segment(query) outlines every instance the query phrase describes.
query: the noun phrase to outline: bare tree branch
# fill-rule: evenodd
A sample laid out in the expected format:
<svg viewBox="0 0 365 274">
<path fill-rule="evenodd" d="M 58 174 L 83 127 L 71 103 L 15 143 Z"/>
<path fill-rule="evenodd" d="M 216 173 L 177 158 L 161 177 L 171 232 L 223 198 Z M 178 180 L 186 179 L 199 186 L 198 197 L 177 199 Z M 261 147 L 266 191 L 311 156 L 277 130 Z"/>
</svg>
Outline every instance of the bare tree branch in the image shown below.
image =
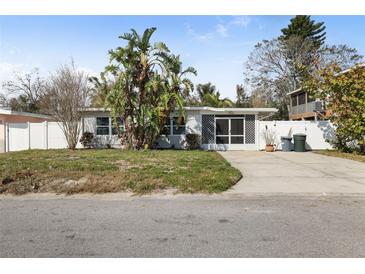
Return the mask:
<svg viewBox="0 0 365 274">
<path fill-rule="evenodd" d="M 88 75 L 76 69 L 73 62 L 69 65 L 62 65 L 50 78 L 46 86 L 45 91 L 42 97 L 42 106 L 45 111 L 57 121 L 59 122 L 65 136 L 70 149 L 75 149 L 77 144 L 81 129 L 80 121 L 82 116 L 82 112 L 87 104 L 91 90 L 88 79 Z"/>
</svg>

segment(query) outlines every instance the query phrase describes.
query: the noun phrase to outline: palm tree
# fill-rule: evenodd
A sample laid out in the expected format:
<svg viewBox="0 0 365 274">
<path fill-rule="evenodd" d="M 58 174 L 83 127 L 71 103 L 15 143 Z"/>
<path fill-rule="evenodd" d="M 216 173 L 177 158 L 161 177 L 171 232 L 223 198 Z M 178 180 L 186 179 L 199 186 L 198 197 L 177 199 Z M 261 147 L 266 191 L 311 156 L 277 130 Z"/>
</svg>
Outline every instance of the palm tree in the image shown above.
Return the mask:
<svg viewBox="0 0 365 274">
<path fill-rule="evenodd" d="M 199 100 L 199 104 L 204 106 L 219 107 L 232 107 L 233 103 L 230 99 L 226 98 L 220 98 L 220 93 L 221 92 L 217 91 L 216 86 L 209 82 L 205 84 L 201 84 L 197 85 L 197 92 Z"/>
<path fill-rule="evenodd" d="M 107 67 L 103 77 L 107 74 L 114 77 L 114 87 L 107 93 L 105 106 L 111 108 L 114 122 L 117 116 L 121 116 L 125 123 L 125 131 L 122 137 L 122 141 L 133 148 L 139 149 L 151 146 L 158 135 L 162 126 L 164 125 L 167 117 L 172 109 L 177 109 L 179 113 L 183 113 L 183 94 L 192 90 L 192 85 L 189 79 L 185 78 L 186 74 L 191 73 L 196 74 L 196 72 L 192 67 L 184 70 L 178 56 L 171 54 L 167 46 L 163 43 L 159 42 L 152 44 L 150 40 L 156 28 L 150 28 L 145 30 L 141 37 L 133 28 L 129 34 L 128 32 L 119 37 L 127 42 L 127 45 L 110 51 L 110 63 Z"/>
<path fill-rule="evenodd" d="M 205 96 L 208 94 L 215 94 L 217 93 L 216 88 L 216 86 L 209 82 L 205 84 L 198 84 L 197 87 L 197 92 L 201 102 L 202 101 L 203 101 Z"/>
<path fill-rule="evenodd" d="M 228 107 L 232 107 L 234 103 L 228 98 L 225 98 L 221 99 L 220 97 L 220 93 L 218 92 L 214 94 L 206 94 L 203 98 L 203 104 L 204 106 L 208 106 L 220 108 Z"/>
</svg>

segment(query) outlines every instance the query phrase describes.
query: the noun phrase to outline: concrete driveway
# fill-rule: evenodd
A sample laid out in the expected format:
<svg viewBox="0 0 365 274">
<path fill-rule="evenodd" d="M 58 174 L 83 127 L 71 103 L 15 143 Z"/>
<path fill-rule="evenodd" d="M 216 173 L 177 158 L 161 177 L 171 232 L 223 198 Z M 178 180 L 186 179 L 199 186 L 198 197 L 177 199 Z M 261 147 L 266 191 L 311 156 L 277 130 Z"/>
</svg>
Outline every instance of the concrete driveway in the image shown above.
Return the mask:
<svg viewBox="0 0 365 274">
<path fill-rule="evenodd" d="M 365 194 L 365 164 L 350 160 L 326 156 L 310 152 L 301 153 L 289 152 L 278 152 L 270 153 L 254 151 L 226 151 L 219 153 L 225 158 L 235 167 L 242 172 L 243 178 L 230 190 L 226 193 L 264 193 L 313 194 Z"/>
</svg>

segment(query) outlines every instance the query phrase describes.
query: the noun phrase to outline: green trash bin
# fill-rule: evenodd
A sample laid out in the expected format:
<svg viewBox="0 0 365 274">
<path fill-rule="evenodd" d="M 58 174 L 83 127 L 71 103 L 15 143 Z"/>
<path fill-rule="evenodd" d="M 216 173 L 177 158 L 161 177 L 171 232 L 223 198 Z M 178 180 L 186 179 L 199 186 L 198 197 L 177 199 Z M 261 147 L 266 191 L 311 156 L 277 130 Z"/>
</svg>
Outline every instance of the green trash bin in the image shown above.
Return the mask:
<svg viewBox="0 0 365 274">
<path fill-rule="evenodd" d="M 305 146 L 306 138 L 306 134 L 295 134 L 293 135 L 294 139 L 294 151 L 297 152 L 305 152 Z"/>
</svg>

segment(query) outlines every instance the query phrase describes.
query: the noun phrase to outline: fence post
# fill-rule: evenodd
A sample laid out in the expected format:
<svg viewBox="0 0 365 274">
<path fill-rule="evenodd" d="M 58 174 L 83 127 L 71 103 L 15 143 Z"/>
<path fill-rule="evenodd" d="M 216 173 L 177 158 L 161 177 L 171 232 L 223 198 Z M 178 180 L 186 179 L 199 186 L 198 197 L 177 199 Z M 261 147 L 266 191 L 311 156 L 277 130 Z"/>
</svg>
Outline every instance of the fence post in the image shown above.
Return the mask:
<svg viewBox="0 0 365 274">
<path fill-rule="evenodd" d="M 6 142 L 5 140 L 6 144 L 6 152 L 9 152 L 10 150 L 9 139 L 10 141 L 9 134 L 9 123 L 6 123 L 6 129 L 5 127 L 6 134 L 5 132 L 6 136 Z"/>
<path fill-rule="evenodd" d="M 46 121 L 44 122 L 45 136 L 45 149 L 48 149 L 48 121 Z"/>
<path fill-rule="evenodd" d="M 30 122 L 27 122 L 28 130 L 28 149 L 31 149 L 31 135 Z"/>
</svg>

